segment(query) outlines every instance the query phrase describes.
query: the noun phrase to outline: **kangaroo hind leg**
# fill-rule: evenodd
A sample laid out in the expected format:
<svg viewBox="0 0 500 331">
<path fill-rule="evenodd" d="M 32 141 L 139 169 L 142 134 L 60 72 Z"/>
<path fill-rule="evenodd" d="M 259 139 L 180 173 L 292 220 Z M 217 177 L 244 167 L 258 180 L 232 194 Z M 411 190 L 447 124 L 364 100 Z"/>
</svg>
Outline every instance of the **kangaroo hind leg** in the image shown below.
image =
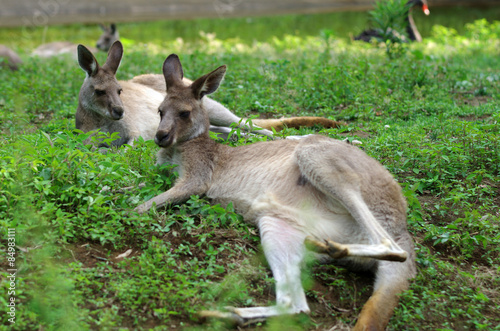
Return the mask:
<svg viewBox="0 0 500 331">
<path fill-rule="evenodd" d="M 296 229 L 286 221 L 278 218 L 265 216 L 259 219 L 258 223 L 260 232 L 261 240 L 265 255 L 270 267 L 276 282 L 276 305 L 264 307 L 228 308 L 229 312 L 207 311 L 201 312 L 201 317 L 211 317 L 228 319 L 240 325 L 246 325 L 265 320 L 270 317 L 287 314 L 310 313 L 304 290 L 301 283 L 301 270 L 300 270 L 305 253 L 304 240 L 306 235 L 301 231 Z"/>
<path fill-rule="evenodd" d="M 296 161 L 303 176 L 318 190 L 341 203 L 352 216 L 361 230 L 367 234 L 372 246 L 362 245 L 352 245 L 345 253 L 354 256 L 364 256 L 388 260 L 402 261 L 406 260 L 408 253 L 401 248 L 374 215 L 364 199 L 363 194 L 369 194 L 372 200 L 378 200 L 377 204 L 384 205 L 382 209 L 387 210 L 387 215 L 381 215 L 386 228 L 390 227 L 400 232 L 406 231 L 405 212 L 404 208 L 405 202 L 392 176 L 377 162 L 355 147 L 342 142 L 318 136 L 314 136 L 300 141 L 295 153 Z M 369 253 L 370 248 L 375 252 Z M 316 246 L 320 246 L 316 241 Z"/>
</svg>

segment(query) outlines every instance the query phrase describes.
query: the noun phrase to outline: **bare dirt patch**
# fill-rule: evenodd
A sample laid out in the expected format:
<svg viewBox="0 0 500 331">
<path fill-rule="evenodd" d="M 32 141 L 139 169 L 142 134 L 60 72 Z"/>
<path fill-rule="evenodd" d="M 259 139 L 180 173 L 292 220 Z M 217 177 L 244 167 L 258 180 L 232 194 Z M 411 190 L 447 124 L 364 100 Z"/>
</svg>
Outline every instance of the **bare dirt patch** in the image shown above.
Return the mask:
<svg viewBox="0 0 500 331">
<path fill-rule="evenodd" d="M 483 115 L 479 116 L 474 114 L 469 114 L 471 115 L 465 115 L 459 116 L 460 119 L 466 121 L 472 122 L 474 121 L 483 120 L 487 119 L 491 117 L 491 115 Z"/>
<path fill-rule="evenodd" d="M 356 130 L 352 131 L 339 133 L 340 136 L 351 137 L 357 137 L 365 139 L 369 138 L 373 135 L 368 132 L 367 132 L 360 130 Z"/>
<path fill-rule="evenodd" d="M 360 273 L 352 272 L 342 267 L 337 267 L 330 265 L 317 265 L 312 267 L 313 283 L 307 291 L 307 295 L 311 310 L 311 321 L 322 329 L 330 329 L 335 326 L 341 330 L 349 330 L 349 326 L 337 319 L 341 318 L 355 322 L 360 309 L 368 299 L 373 289 L 373 275 L 369 273 Z M 122 269 L 115 268 L 115 263 L 122 260 L 117 257 L 128 249 L 115 250 L 111 245 L 101 245 L 97 243 L 75 243 L 63 247 L 67 252 L 66 261 L 79 261 L 84 269 L 92 269 L 102 262 L 110 264 L 112 272 L 127 272 L 127 266 Z M 152 312 L 147 310 L 138 310 L 136 314 L 144 318 L 142 327 L 146 329 L 158 326 L 167 326 L 174 330 L 211 322 L 198 320 L 192 317 L 181 314 L 170 318 L 167 325 L 161 318 L 155 317 Z M 234 230 L 230 229 L 216 230 L 217 234 L 210 243 L 216 247 L 223 244 L 231 243 L 255 252 L 250 265 L 257 265 L 265 262 L 252 241 L 244 239 Z M 275 299 L 275 294 L 273 286 L 269 286 L 264 280 L 250 276 L 245 280 L 248 290 L 256 304 L 265 306 L 272 305 Z M 170 242 L 175 247 L 181 244 L 189 244 L 193 255 L 181 257 L 180 263 L 182 259 L 196 258 L 202 261 L 205 257 L 205 250 L 196 248 L 197 240 L 194 236 L 184 236 L 174 235 L 175 230 L 163 235 L 162 240 Z M 241 266 L 247 257 L 242 254 L 238 255 L 230 254 L 228 249 L 227 254 L 222 253 L 220 264 L 235 263 Z M 118 305 L 120 303 L 110 299 L 106 306 L 97 307 L 92 304 L 83 307 L 92 311 Z M 338 275 L 349 284 L 348 288 L 333 285 Z M 134 328 L 133 319 L 124 317 L 120 326 Z M 258 325 L 252 325 L 243 329 L 249 331 L 266 329 L 266 323 Z M 141 249 L 132 246 L 132 252 L 126 259 L 143 254 Z M 225 273 L 217 277 L 212 277 L 209 281 L 220 282 L 229 274 Z M 305 329 L 312 330 L 318 328 L 310 325 L 303 325 Z M 103 287 L 100 291 L 105 293 L 106 283 L 103 277 Z M 264 288 L 263 292 L 251 290 L 255 288 Z M 272 276 L 268 269 L 268 277 Z"/>
<path fill-rule="evenodd" d="M 488 96 L 478 95 L 473 95 L 476 93 L 473 91 L 455 91 L 453 95 L 454 95 L 454 99 L 458 102 L 462 104 L 471 106 L 476 107 L 487 103 L 491 101 L 492 97 Z"/>
</svg>

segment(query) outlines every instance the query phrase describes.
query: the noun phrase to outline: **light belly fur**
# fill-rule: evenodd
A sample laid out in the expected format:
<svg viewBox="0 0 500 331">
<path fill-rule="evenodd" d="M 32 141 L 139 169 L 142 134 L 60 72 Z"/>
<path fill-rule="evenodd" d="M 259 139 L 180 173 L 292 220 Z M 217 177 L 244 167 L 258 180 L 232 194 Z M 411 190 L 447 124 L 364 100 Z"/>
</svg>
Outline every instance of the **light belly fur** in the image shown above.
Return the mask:
<svg viewBox="0 0 500 331">
<path fill-rule="evenodd" d="M 306 235 L 319 240 L 329 239 L 342 244 L 358 244 L 369 243 L 368 235 L 359 226 L 355 220 L 345 208 L 337 201 L 319 192 L 309 185 L 305 187 L 293 187 L 297 191 L 292 195 L 285 189 L 275 192 L 265 192 L 255 195 L 250 192 L 246 193 L 240 192 L 235 200 L 230 194 L 224 198 L 220 197 L 213 202 L 225 205 L 232 202 L 237 212 L 241 213 L 246 221 L 255 225 L 261 217 L 268 216 L 283 220 Z M 314 191 L 313 194 L 307 194 L 303 190 Z M 283 196 L 278 192 L 284 192 Z M 291 195 L 294 199 L 290 200 Z"/>
</svg>

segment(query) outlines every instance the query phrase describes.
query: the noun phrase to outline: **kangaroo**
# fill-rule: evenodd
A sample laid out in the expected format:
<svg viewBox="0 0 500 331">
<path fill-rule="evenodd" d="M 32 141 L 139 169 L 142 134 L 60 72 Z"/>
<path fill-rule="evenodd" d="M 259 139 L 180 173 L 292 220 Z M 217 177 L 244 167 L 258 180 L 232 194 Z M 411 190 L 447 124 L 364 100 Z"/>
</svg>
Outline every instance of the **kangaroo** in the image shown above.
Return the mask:
<svg viewBox="0 0 500 331">
<path fill-rule="evenodd" d="M 111 23 L 109 26 L 105 26 L 101 24 L 100 25 L 101 28 L 103 32 L 96 44 L 97 49 L 102 50 L 100 51 L 108 52 L 110 48 L 113 44 L 114 42 L 119 40 L 119 34 L 115 23 Z"/>
<path fill-rule="evenodd" d="M 47 58 L 55 56 L 69 54 L 75 57 L 76 53 L 76 49 L 77 45 L 71 42 L 67 41 L 57 41 L 43 44 L 37 47 L 32 53 L 33 56 L 39 56 L 37 57 Z"/>
<path fill-rule="evenodd" d="M 87 132 L 99 129 L 103 132 L 119 132 L 120 139 L 114 141 L 112 145 L 117 146 L 125 144 L 131 145 L 136 138 L 141 137 L 147 140 L 154 139 L 160 120 L 158 113 L 158 107 L 166 95 L 165 82 L 159 83 L 156 75 L 144 75 L 138 76 L 128 81 L 118 81 L 115 76 L 123 55 L 123 47 L 120 41 L 116 41 L 109 50 L 108 57 L 105 64 L 101 67 L 90 50 L 80 44 L 78 48 L 78 61 L 80 66 L 86 73 L 86 77 L 82 85 L 79 96 L 79 102 L 75 117 L 77 129 Z M 237 116 L 219 103 L 209 98 L 204 98 L 203 102 L 211 123 L 210 130 L 225 136 L 231 132 L 230 125 L 235 122 L 240 128 L 268 136 L 273 136 L 271 128 L 278 128 L 283 125 L 310 126 L 320 123 L 326 127 L 338 127 L 341 123 L 323 118 L 306 118 L 301 123 L 300 118 L 294 118 L 279 120 L 263 120 L 257 121 L 257 125 L 266 127 L 266 129 L 256 129 L 248 128 L 246 120 Z M 188 79 L 184 78 L 184 84 L 188 85 L 193 82 Z"/>
<path fill-rule="evenodd" d="M 32 55 L 44 58 L 68 54 L 77 59 L 77 50 L 78 44 L 73 43 L 68 41 L 56 41 L 54 42 L 46 43 L 39 46 L 32 52 Z M 97 48 L 107 52 L 111 46 L 118 38 L 118 33 L 116 30 L 116 25 L 114 31 L 112 28 L 113 24 L 108 28 L 101 25 L 103 32 L 98 40 L 96 49 L 92 49 L 93 52 L 97 52 Z"/>
<path fill-rule="evenodd" d="M 157 156 L 159 163 L 170 163 L 178 165 L 179 178 L 172 188 L 135 208 L 137 213 L 144 213 L 151 209 L 184 202 L 192 195 L 206 195 L 212 202 L 224 205 L 232 202 L 237 212 L 244 216 L 245 221 L 258 227 L 264 252 L 276 282 L 276 305 L 267 307 L 231 308 L 226 311 L 204 311 L 201 316 L 226 318 L 243 325 L 281 314 L 310 313 L 301 282 L 301 266 L 308 250 L 317 258 L 372 270 L 375 274 L 374 292 L 362 309 L 354 330 L 384 330 L 398 303 L 398 294 L 407 289 L 411 278 L 416 274 L 414 243 L 407 229 L 406 216 L 406 203 L 400 187 L 388 171 L 378 162 L 356 147 L 344 142 L 317 135 L 308 136 L 299 140 L 277 140 L 236 147 L 219 144 L 209 138 L 209 120 L 203 99 L 208 95 L 216 91 L 226 72 L 226 66 L 222 66 L 196 80 L 189 86 L 184 85 L 182 65 L 177 55 L 172 54 L 164 62 L 163 71 L 168 93 L 159 107 L 161 121 L 155 136 L 155 142 L 160 148 Z"/>
<path fill-rule="evenodd" d="M 0 67 L 5 66 L 9 67 L 12 71 L 18 70 L 19 66 L 23 63 L 22 62 L 21 58 L 11 49 L 4 45 L 0 44 Z"/>
<path fill-rule="evenodd" d="M 163 99 L 163 95 L 147 86 L 126 81 L 117 81 L 115 76 L 121 61 L 123 53 L 123 45 L 118 41 L 111 46 L 105 63 L 101 67 L 91 51 L 82 45 L 78 45 L 78 61 L 81 68 L 87 73 L 80 90 L 78 106 L 75 116 L 75 124 L 77 129 L 87 132 L 99 129 L 103 132 L 118 132 L 121 137 L 113 142 L 114 147 L 126 144 L 132 144 L 135 139 L 141 136 L 145 139 L 153 139 L 159 121 L 157 112 L 157 108 Z"/>
</svg>

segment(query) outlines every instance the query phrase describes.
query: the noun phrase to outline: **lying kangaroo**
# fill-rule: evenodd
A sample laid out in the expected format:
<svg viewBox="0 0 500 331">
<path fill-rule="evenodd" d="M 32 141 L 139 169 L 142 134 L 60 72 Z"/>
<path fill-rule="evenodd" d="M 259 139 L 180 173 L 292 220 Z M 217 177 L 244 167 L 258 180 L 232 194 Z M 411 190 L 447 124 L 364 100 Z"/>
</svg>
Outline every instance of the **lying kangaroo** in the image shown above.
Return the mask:
<svg viewBox="0 0 500 331">
<path fill-rule="evenodd" d="M 4 45 L 0 44 L 0 67 L 5 66 L 9 67 L 12 70 L 18 70 L 19 66 L 23 63 L 22 62 L 21 58 L 11 49 Z"/>
<path fill-rule="evenodd" d="M 32 56 L 36 56 L 44 58 L 67 54 L 71 55 L 75 58 L 76 52 L 77 44 L 67 41 L 57 41 L 43 44 L 39 46 L 32 52 Z"/>
<path fill-rule="evenodd" d="M 276 119 L 253 119 L 251 124 L 263 129 L 281 131 L 286 127 L 290 128 L 311 127 L 318 125 L 327 128 L 333 128 L 341 126 L 343 123 L 321 117 L 305 116 L 300 117 L 295 117 Z M 130 80 L 130 81 L 148 86 L 165 95 L 166 88 L 164 76 L 160 74 L 145 74 L 137 76 Z M 237 117 L 231 113 L 231 119 L 229 118 L 229 114 L 227 114 L 228 118 L 218 122 L 217 119 L 213 119 L 209 111 L 210 120 L 211 124 L 215 126 L 229 126 L 232 123 L 239 123 L 242 119 Z M 185 78 L 182 79 L 187 85 L 193 82 Z M 243 119 L 242 123 L 246 123 L 249 119 Z M 228 120 L 232 121 L 228 125 Z"/>
<path fill-rule="evenodd" d="M 269 307 L 231 308 L 229 312 L 202 312 L 203 316 L 229 318 L 243 325 L 281 314 L 293 314 L 310 311 L 301 283 L 300 268 L 306 254 L 306 245 L 320 260 L 325 258 L 374 271 L 375 279 L 374 292 L 363 308 L 354 330 L 384 330 L 398 302 L 398 294 L 407 289 L 416 272 L 413 240 L 407 230 L 406 215 L 406 203 L 399 185 L 382 165 L 359 149 L 347 143 L 316 135 L 297 140 L 278 140 L 237 147 L 218 144 L 208 137 L 209 122 L 203 96 L 215 92 L 224 76 L 227 67 L 222 66 L 187 86 L 183 83 L 183 71 L 178 56 L 173 54 L 164 61 L 163 70 L 168 94 L 159 107 L 161 121 L 154 140 L 161 148 L 158 154 L 159 163 L 177 163 L 180 177 L 172 188 L 137 207 L 135 211 L 143 213 L 155 207 L 184 202 L 193 195 L 205 195 L 215 203 L 225 204 L 232 202 L 237 212 L 243 215 L 244 220 L 259 227 L 263 249 L 276 281 L 277 304 Z"/>
<path fill-rule="evenodd" d="M 76 113 L 76 128 L 86 132 L 99 129 L 103 132 L 119 132 L 120 139 L 114 141 L 112 145 L 119 146 L 125 144 L 132 144 L 136 138 L 142 137 L 146 140 L 153 139 L 161 119 L 158 113 L 158 107 L 166 95 L 164 78 L 160 76 L 163 82 L 158 82 L 158 75 L 142 75 L 128 81 L 118 81 L 115 76 L 123 55 L 123 47 L 120 41 L 116 41 L 109 50 L 108 57 L 104 65 L 100 66 L 91 51 L 81 44 L 78 48 L 78 59 L 80 67 L 87 73 L 79 94 L 79 103 Z M 247 129 L 246 120 L 235 115 L 218 102 L 208 98 L 204 98 L 203 103 L 212 125 L 211 130 L 215 132 L 228 134 L 232 123 L 237 123 L 242 129 Z M 307 118 L 291 118 L 279 120 L 264 120 L 254 121 L 256 125 L 267 129 L 253 131 L 255 132 L 272 136 L 271 128 L 279 129 L 285 125 L 290 127 L 309 126 L 319 124 L 328 127 L 337 127 L 341 123 L 324 118 L 311 117 Z M 190 80 L 184 78 L 184 84 L 191 84 Z"/>
<path fill-rule="evenodd" d="M 77 58 L 77 49 L 78 45 L 68 41 L 56 41 L 54 42 L 46 43 L 39 46 L 32 52 L 32 55 L 40 57 L 45 58 L 67 54 Z M 108 28 L 100 25 L 103 32 L 99 38 L 96 45 L 98 49 L 102 50 L 107 52 L 111 46 L 118 39 L 118 35 L 115 25 L 115 30 L 112 29 L 113 24 Z M 91 49 L 95 52 L 97 52 L 97 49 Z"/>
</svg>

